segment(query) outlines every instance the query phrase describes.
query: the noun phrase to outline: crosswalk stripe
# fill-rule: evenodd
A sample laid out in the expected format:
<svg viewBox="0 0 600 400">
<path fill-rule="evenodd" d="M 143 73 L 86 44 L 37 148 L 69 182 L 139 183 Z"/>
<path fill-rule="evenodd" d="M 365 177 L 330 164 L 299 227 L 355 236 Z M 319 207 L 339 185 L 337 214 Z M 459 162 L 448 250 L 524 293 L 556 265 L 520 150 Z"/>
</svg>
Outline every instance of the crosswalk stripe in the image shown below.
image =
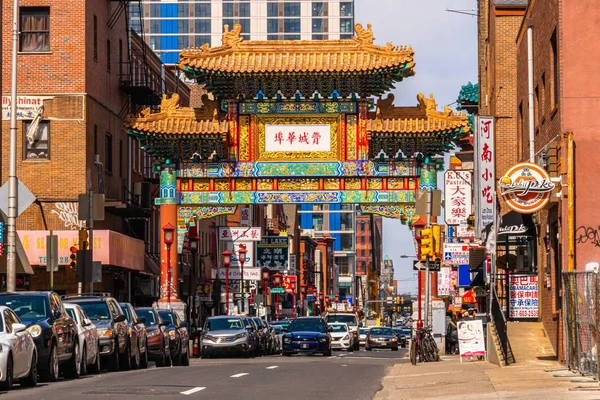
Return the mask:
<svg viewBox="0 0 600 400">
<path fill-rule="evenodd" d="M 265 368 L 269 370 L 278 368 L 278 366 L 270 366 Z"/>
<path fill-rule="evenodd" d="M 239 374 L 235 374 L 229 377 L 233 378 L 237 378 L 247 375 L 249 375 L 249 373 L 237 373 Z"/>
<path fill-rule="evenodd" d="M 196 387 L 191 389 L 190 389 L 186 391 L 181 392 L 181 394 L 186 395 L 190 395 L 192 394 L 203 390 L 207 388 L 205 387 Z"/>
</svg>

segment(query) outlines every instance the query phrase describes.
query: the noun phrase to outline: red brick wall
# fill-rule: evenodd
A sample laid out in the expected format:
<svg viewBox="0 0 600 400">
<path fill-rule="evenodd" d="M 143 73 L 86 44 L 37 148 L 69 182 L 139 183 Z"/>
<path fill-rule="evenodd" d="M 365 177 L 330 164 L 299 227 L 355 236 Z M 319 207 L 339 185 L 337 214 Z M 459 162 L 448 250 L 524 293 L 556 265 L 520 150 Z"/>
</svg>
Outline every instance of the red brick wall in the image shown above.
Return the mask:
<svg viewBox="0 0 600 400">
<path fill-rule="evenodd" d="M 363 261 L 367 267 L 372 263 L 372 258 L 371 254 L 372 246 L 371 238 L 370 217 L 367 215 L 360 215 L 356 217 L 356 224 L 355 228 L 356 236 L 356 275 L 366 275 L 367 273 L 366 268 L 362 268 Z M 380 216 L 374 216 L 374 223 L 377 236 L 376 243 L 379 243 L 379 251 L 375 258 L 380 261 L 382 260 L 382 242 L 381 238 L 382 228 L 382 222 L 383 218 Z M 365 252 L 365 256 L 361 256 L 363 249 Z M 364 224 L 364 231 L 362 227 Z"/>
</svg>

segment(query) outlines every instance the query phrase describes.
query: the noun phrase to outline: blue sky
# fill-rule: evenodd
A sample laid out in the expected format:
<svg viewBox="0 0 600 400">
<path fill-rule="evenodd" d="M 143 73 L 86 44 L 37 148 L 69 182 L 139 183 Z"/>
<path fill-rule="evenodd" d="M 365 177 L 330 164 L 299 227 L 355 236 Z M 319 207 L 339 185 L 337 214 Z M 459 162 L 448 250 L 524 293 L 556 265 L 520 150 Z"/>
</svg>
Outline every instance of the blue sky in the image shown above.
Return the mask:
<svg viewBox="0 0 600 400">
<path fill-rule="evenodd" d="M 411 45 L 415 53 L 415 75 L 398 84 L 394 92 L 396 105 L 411 106 L 417 105 L 416 95 L 421 92 L 427 96 L 433 92 L 439 109 L 455 102 L 461 86 L 469 81 L 477 83 L 477 17 L 445 11 L 448 9 L 475 12 L 477 5 L 476 0 L 355 0 L 355 9 L 356 21 L 364 26 L 369 23 L 373 25 L 373 33 L 377 44 L 385 45 L 388 41 L 395 45 Z M 395 268 L 395 278 L 399 280 L 399 292 L 404 293 L 416 293 L 417 282 L 412 270 L 412 259 L 401 259 L 399 255 L 414 255 L 415 251 L 410 231 L 397 220 L 385 219 L 383 227 L 383 252 L 393 260 Z M 438 187 L 443 186 L 442 176 L 438 176 Z"/>
</svg>

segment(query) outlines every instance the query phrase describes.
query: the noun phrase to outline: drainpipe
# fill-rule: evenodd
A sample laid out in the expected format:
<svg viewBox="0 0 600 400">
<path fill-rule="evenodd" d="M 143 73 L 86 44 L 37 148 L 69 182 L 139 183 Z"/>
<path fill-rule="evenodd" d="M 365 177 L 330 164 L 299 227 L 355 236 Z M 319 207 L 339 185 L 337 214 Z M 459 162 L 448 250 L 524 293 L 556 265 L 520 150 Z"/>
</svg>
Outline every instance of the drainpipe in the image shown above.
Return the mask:
<svg viewBox="0 0 600 400">
<path fill-rule="evenodd" d="M 573 132 L 569 132 L 566 134 L 567 138 L 567 181 L 568 191 L 567 195 L 568 201 L 568 216 L 567 220 L 568 226 L 568 272 L 572 272 L 575 271 L 575 196 L 575 190 L 574 186 L 575 182 L 574 171 L 575 166 L 574 163 L 574 147 Z"/>
<path fill-rule="evenodd" d="M 534 68 L 533 51 L 533 19 L 527 19 L 527 40 L 528 62 L 528 87 L 529 109 L 529 161 L 533 163 L 535 158 L 535 133 L 534 96 L 534 73 L 533 66 Z"/>
</svg>

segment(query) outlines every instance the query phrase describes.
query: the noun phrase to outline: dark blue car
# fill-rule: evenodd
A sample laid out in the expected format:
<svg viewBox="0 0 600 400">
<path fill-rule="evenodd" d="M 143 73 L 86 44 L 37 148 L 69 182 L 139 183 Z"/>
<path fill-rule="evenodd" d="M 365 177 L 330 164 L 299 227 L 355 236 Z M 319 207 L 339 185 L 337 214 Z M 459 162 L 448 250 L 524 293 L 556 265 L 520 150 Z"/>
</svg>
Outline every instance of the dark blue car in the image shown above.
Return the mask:
<svg viewBox="0 0 600 400">
<path fill-rule="evenodd" d="M 324 356 L 331 356 L 331 338 L 326 322 L 320 317 L 301 317 L 295 319 L 289 326 L 287 332 L 283 336 L 283 349 L 282 354 L 285 356 L 290 356 L 293 354 L 316 354 L 320 353 Z"/>
</svg>

